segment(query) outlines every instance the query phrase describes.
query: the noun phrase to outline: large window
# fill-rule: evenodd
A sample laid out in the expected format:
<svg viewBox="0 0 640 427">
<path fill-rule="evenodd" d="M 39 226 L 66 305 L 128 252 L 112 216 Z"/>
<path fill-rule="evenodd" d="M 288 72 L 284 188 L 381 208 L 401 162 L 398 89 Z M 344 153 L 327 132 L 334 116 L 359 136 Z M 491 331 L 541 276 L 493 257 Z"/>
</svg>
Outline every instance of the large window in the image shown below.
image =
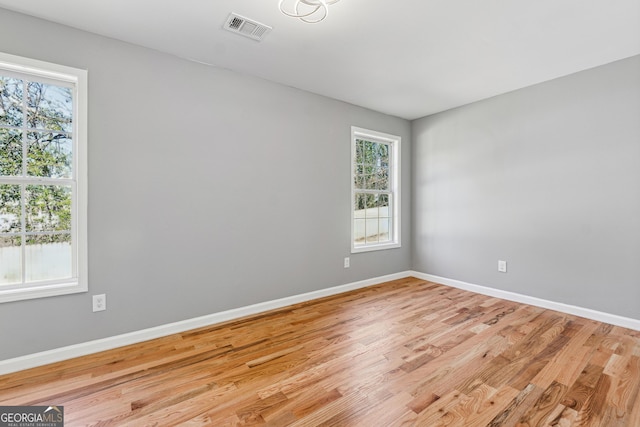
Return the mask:
<svg viewBox="0 0 640 427">
<path fill-rule="evenodd" d="M 400 137 L 360 128 L 352 127 L 352 229 L 352 252 L 359 252 L 400 247 L 400 184 L 399 180 L 400 160 Z"/>
<path fill-rule="evenodd" d="M 0 302 L 10 301 L 87 291 L 86 227 L 86 71 L 0 53 Z"/>
</svg>

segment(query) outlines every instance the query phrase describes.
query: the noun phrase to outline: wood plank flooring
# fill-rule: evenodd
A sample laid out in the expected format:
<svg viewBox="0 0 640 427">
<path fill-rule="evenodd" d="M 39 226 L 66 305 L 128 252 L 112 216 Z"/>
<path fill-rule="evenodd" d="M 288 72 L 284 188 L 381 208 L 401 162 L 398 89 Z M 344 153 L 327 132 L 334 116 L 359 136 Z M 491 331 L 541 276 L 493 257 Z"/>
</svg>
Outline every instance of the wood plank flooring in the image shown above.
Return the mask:
<svg viewBox="0 0 640 427">
<path fill-rule="evenodd" d="M 249 426 L 567 426 L 640 427 L 640 332 L 556 312 L 476 294 L 413 278 L 407 278 L 235 321 L 0 377 L 0 405 L 64 405 L 66 426 Z"/>
</svg>

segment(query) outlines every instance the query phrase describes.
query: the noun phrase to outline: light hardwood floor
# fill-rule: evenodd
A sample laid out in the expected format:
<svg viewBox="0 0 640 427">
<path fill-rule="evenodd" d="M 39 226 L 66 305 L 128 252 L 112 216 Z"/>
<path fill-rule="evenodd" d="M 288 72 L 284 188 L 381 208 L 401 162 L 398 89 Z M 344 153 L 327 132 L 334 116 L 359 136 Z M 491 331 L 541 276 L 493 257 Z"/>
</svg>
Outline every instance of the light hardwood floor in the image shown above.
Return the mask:
<svg viewBox="0 0 640 427">
<path fill-rule="evenodd" d="M 0 377 L 0 405 L 64 405 L 66 426 L 95 425 L 105 426 L 240 425 L 299 426 L 607 426 L 640 427 L 640 332 L 577 317 L 463 291 L 413 278 L 409 278 L 306 303 L 236 321 Z"/>
</svg>

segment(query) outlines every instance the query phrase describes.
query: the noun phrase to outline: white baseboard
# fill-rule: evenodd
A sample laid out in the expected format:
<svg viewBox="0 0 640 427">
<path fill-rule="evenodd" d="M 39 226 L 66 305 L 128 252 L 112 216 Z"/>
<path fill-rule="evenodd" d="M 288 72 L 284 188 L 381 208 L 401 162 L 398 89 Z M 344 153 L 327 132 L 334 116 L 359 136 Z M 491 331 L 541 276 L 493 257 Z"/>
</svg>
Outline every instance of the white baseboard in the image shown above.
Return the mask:
<svg viewBox="0 0 640 427">
<path fill-rule="evenodd" d="M 640 331 L 640 320 L 629 318 L 585 308 L 547 300 L 521 294 L 464 282 L 456 280 L 413 271 L 409 273 L 414 277 L 429 281 L 485 295 L 553 310 L 586 318 L 631 329 Z"/>
<path fill-rule="evenodd" d="M 252 305 L 151 328 L 120 335 L 64 347 L 11 359 L 0 361 L 0 375 L 16 372 L 35 367 L 70 359 L 166 336 L 216 324 L 276 309 L 303 302 L 338 294 L 410 276 L 412 272 L 406 271 L 351 283 L 334 287 Z"/>
<path fill-rule="evenodd" d="M 394 280 L 412 276 L 421 279 L 485 295 L 553 310 L 640 331 L 640 320 L 628 318 L 598 311 L 551 301 L 516 293 L 464 282 L 414 271 L 405 271 L 302 294 L 261 303 L 151 328 L 38 353 L 0 361 L 0 375 L 6 374 L 116 348 L 216 324 L 316 299 L 334 295 Z"/>
</svg>

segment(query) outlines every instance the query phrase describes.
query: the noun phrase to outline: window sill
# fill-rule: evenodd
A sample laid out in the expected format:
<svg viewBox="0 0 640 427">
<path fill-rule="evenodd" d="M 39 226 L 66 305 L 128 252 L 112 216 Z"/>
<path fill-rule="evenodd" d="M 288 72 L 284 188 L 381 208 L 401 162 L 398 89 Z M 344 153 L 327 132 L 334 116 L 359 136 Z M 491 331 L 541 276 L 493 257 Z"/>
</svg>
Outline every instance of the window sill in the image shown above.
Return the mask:
<svg viewBox="0 0 640 427">
<path fill-rule="evenodd" d="M 397 242 L 392 242 L 394 243 L 389 243 L 373 245 L 359 246 L 355 246 L 351 248 L 351 253 L 358 253 L 376 251 L 398 248 L 401 248 L 401 244 Z"/>
<path fill-rule="evenodd" d="M 60 283 L 27 288 L 6 290 L 0 291 L 0 303 L 17 301 L 49 297 L 76 293 L 87 292 L 88 288 L 86 284 L 82 284 L 75 281 L 72 282 Z"/>
</svg>

